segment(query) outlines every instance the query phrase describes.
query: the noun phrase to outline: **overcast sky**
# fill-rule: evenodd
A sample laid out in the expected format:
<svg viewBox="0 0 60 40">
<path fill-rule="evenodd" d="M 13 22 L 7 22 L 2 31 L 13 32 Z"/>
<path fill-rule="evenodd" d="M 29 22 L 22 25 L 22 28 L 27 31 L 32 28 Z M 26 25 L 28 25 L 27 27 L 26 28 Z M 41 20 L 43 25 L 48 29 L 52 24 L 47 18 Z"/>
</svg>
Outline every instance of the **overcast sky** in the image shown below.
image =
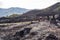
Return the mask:
<svg viewBox="0 0 60 40">
<path fill-rule="evenodd" d="M 42 9 L 50 6 L 58 2 L 60 2 L 60 0 L 0 0 L 0 8 L 4 8 L 17 7 L 30 9 Z"/>
</svg>

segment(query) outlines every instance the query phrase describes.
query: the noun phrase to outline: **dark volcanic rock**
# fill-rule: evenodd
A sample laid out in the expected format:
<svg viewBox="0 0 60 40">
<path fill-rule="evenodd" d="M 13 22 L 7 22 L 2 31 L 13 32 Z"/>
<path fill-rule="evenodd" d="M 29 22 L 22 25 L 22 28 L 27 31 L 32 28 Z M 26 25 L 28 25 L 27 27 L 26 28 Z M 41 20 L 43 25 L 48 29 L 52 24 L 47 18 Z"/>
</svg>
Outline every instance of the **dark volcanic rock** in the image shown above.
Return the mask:
<svg viewBox="0 0 60 40">
<path fill-rule="evenodd" d="M 49 34 L 46 38 L 45 40 L 58 40 L 58 39 L 55 35 Z"/>
<path fill-rule="evenodd" d="M 31 28 L 24 28 L 24 29 L 18 32 L 15 32 L 17 33 L 13 36 L 18 36 L 22 37 L 30 32 Z"/>
</svg>

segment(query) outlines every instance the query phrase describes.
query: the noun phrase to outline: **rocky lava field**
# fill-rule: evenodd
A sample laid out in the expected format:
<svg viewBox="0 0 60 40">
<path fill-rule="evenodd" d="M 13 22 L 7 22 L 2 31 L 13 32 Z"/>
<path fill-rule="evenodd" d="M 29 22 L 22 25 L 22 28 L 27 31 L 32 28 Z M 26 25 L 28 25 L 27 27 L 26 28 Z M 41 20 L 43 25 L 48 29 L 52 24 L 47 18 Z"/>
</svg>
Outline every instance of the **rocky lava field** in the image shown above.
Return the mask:
<svg viewBox="0 0 60 40">
<path fill-rule="evenodd" d="M 18 24 L 20 25 L 13 27 L 13 25 L 10 29 L 10 27 L 5 29 L 4 28 L 0 28 L 0 40 L 60 40 L 60 28 L 57 28 L 59 27 L 55 25 L 50 23 L 49 21 L 43 21 L 39 22 L 35 22 L 22 25 Z"/>
</svg>

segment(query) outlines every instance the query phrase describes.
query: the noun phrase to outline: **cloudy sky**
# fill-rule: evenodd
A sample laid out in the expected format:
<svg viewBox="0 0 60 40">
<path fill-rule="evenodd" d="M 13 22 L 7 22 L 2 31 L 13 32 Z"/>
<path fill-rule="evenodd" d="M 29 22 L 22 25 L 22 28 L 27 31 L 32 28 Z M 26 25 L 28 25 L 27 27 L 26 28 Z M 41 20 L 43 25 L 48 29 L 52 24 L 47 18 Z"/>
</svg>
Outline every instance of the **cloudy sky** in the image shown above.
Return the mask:
<svg viewBox="0 0 60 40">
<path fill-rule="evenodd" d="M 42 9 L 50 6 L 58 2 L 60 2 L 60 0 L 0 0 L 0 8 L 4 8 L 17 7 L 30 9 Z"/>
</svg>

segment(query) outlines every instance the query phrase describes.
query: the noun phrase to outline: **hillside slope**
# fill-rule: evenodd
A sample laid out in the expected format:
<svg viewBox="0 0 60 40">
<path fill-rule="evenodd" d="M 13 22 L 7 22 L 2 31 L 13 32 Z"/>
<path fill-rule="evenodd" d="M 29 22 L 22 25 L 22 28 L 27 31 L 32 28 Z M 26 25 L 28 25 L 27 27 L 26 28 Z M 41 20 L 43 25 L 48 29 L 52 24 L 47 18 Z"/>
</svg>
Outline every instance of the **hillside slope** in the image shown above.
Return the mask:
<svg viewBox="0 0 60 40">
<path fill-rule="evenodd" d="M 38 13 L 38 15 L 41 14 L 39 15 L 43 14 L 42 15 L 48 14 L 47 15 L 51 14 L 55 14 L 60 13 L 60 2 L 57 3 L 45 9 L 40 10 L 36 9 L 29 11 L 21 16 L 33 17 L 35 17 Z"/>
</svg>

